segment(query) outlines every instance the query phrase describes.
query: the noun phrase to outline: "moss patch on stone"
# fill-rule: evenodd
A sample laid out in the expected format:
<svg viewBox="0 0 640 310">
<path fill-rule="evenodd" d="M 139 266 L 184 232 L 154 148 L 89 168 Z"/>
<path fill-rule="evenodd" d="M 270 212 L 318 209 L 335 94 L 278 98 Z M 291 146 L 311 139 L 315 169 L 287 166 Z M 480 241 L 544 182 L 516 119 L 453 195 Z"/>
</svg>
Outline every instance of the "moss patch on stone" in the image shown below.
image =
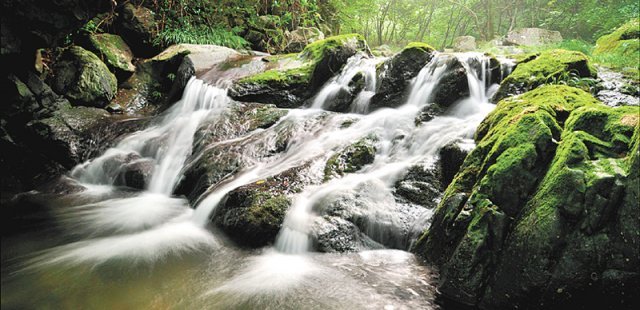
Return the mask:
<svg viewBox="0 0 640 310">
<path fill-rule="evenodd" d="M 325 182 L 326 181 L 334 177 L 343 175 L 346 173 L 352 173 L 361 169 L 364 165 L 372 163 L 375 157 L 376 149 L 374 142 L 375 139 L 370 137 L 366 137 L 348 146 L 344 149 L 330 157 L 325 166 L 324 175 Z"/>
<path fill-rule="evenodd" d="M 103 60 L 108 67 L 117 75 L 121 75 L 121 73 L 127 73 L 132 74 L 135 70 L 135 66 L 132 64 L 133 54 L 129 47 L 120 36 L 112 34 L 102 33 L 104 34 L 93 34 L 89 36 L 89 46 L 91 51 L 92 51 Z"/>
<path fill-rule="evenodd" d="M 559 304 L 571 296 L 584 293 L 585 288 L 603 283 L 588 279 L 604 277 L 607 267 L 632 272 L 638 258 L 638 246 L 635 251 L 635 259 L 602 265 L 598 257 L 614 257 L 631 254 L 625 242 L 639 242 L 640 237 L 624 227 L 640 224 L 640 218 L 624 219 L 615 216 L 621 211 L 638 209 L 638 203 L 625 197 L 625 180 L 629 178 L 637 144 L 637 117 L 640 107 L 611 108 L 599 102 L 586 92 L 566 86 L 546 85 L 521 95 L 502 100 L 491 114 L 482 122 L 476 134 L 477 147 L 472 151 L 449 187 L 435 213 L 431 227 L 419 239 L 414 249 L 441 270 L 441 293 L 467 303 L 492 308 Z M 561 286 L 566 293 L 558 296 L 554 290 Z M 615 281 L 628 281 L 622 276 Z M 604 294 L 602 290 L 595 289 L 595 293 Z"/>
<path fill-rule="evenodd" d="M 591 65 L 587 56 L 580 52 L 557 49 L 542 52 L 538 56 L 537 54 L 529 55 L 519 60 L 514 71 L 501 82 L 500 87 L 494 97 L 494 101 L 498 101 L 507 97 L 507 96 L 522 93 L 544 84 L 557 84 L 574 76 L 582 78 L 595 78 L 597 74 L 595 68 Z"/>
</svg>

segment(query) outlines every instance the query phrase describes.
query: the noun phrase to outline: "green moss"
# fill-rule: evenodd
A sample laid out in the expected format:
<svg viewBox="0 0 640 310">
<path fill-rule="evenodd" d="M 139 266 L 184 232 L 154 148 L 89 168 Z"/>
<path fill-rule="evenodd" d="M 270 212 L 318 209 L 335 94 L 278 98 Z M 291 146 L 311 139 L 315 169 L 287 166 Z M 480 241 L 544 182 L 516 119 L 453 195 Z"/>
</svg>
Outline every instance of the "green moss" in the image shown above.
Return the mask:
<svg viewBox="0 0 640 310">
<path fill-rule="evenodd" d="M 241 79 L 238 83 L 241 84 L 253 84 L 270 85 L 274 84 L 281 85 L 293 85 L 306 83 L 310 82 L 315 64 L 307 63 L 302 66 L 290 69 L 281 70 L 277 69 L 268 70 L 258 74 Z"/>
<path fill-rule="evenodd" d="M 424 52 L 428 52 L 430 53 L 434 51 L 435 49 L 429 45 L 425 43 L 421 42 L 411 42 L 406 45 L 407 46 L 403 49 L 402 53 L 403 52 L 410 49 L 418 49 Z"/>
<path fill-rule="evenodd" d="M 248 224 L 258 227 L 271 226 L 279 227 L 280 226 L 288 208 L 291 204 L 291 200 L 285 195 L 273 195 L 268 192 L 256 192 L 252 197 L 251 203 L 246 212 Z"/>
<path fill-rule="evenodd" d="M 623 25 L 610 34 L 602 36 L 597 40 L 595 48 L 593 52 L 594 55 L 605 53 L 619 52 L 621 48 L 621 45 L 625 44 L 625 41 L 631 41 L 635 40 L 635 49 L 637 52 L 637 43 L 640 38 L 640 19 L 634 19 Z M 628 48 L 622 48 L 622 50 L 626 50 Z"/>
<path fill-rule="evenodd" d="M 640 62 L 639 58 L 640 52 L 640 19 L 636 18 L 623 25 L 612 33 L 601 37 L 597 41 L 596 46 L 593 52 L 593 56 L 595 61 L 606 66 L 621 70 L 627 75 L 636 80 L 640 80 Z"/>
<path fill-rule="evenodd" d="M 373 143 L 374 138 L 367 137 L 356 142 L 330 157 L 325 166 L 324 175 L 324 180 L 326 181 L 337 175 L 343 175 L 346 173 L 352 173 L 361 169 L 364 165 L 372 163 L 374 159 L 376 151 L 376 148 Z"/>
<path fill-rule="evenodd" d="M 511 95 L 524 92 L 535 88 L 543 84 L 557 84 L 568 81 L 573 77 L 586 78 L 595 78 L 597 74 L 595 68 L 590 64 L 587 56 L 580 52 L 557 49 L 542 52 L 537 57 L 527 56 L 519 61 L 513 72 L 506 78 L 502 81 L 499 89 L 496 95 L 496 101 Z"/>
<path fill-rule="evenodd" d="M 307 45 L 301 53 L 301 56 L 306 59 L 315 63 L 319 62 L 329 51 L 345 46 L 352 46 L 354 50 L 357 50 L 365 48 L 366 44 L 363 36 L 359 34 L 345 34 L 343 35 L 333 36 L 325 39 L 313 42 Z"/>
<path fill-rule="evenodd" d="M 113 34 L 94 34 L 89 37 L 91 48 L 99 57 L 101 57 L 106 64 L 115 70 L 121 70 L 127 72 L 135 72 L 135 66 L 131 63 L 133 55 L 130 49 L 121 37 Z"/>
</svg>

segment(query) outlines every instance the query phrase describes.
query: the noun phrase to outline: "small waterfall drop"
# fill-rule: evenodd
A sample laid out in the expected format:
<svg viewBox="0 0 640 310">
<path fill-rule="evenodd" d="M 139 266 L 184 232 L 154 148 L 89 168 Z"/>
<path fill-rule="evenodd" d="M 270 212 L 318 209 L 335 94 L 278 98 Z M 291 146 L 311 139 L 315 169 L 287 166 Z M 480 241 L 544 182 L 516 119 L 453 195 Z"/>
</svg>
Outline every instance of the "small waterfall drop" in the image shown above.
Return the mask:
<svg viewBox="0 0 640 310">
<path fill-rule="evenodd" d="M 71 175 L 82 183 L 93 184 L 114 185 L 126 165 L 151 159 L 154 163 L 154 167 L 148 186 L 150 192 L 167 195 L 171 194 L 175 186 L 186 159 L 191 153 L 194 133 L 203 119 L 226 107 L 230 101 L 226 94 L 226 87 L 222 83 L 217 86 L 208 85 L 203 81 L 192 77 L 187 84 L 182 98 L 167 111 L 157 124 L 127 137 L 114 147 L 109 149 L 101 156 L 79 165 L 72 170 Z"/>
<path fill-rule="evenodd" d="M 375 134 L 377 151 L 373 162 L 358 171 L 316 186 L 312 186 L 295 196 L 276 241 L 275 246 L 278 251 L 291 254 L 301 254 L 310 250 L 313 242 L 310 229 L 332 197 L 343 194 L 350 195 L 357 193 L 355 200 L 361 202 L 360 212 L 370 215 L 365 218 L 366 233 L 377 242 L 385 242 L 385 238 L 403 233 L 397 231 L 402 220 L 394 216 L 390 206 L 396 204 L 392 193 L 394 184 L 398 177 L 411 166 L 429 161 L 436 156 L 439 149 L 448 143 L 462 139 L 470 139 L 477 126 L 487 113 L 493 109 L 493 105 L 488 103 L 487 84 L 490 80 L 489 59 L 482 55 L 460 55 L 438 54 L 423 68 L 412 82 L 409 95 L 404 105 L 396 109 L 379 110 L 364 117 L 350 127 L 331 133 L 336 138 L 352 131 L 359 133 L 360 137 Z M 433 93 L 454 57 L 461 62 L 466 70 L 470 96 L 453 105 L 448 113 L 420 125 L 415 124 L 414 119 L 421 109 L 431 103 Z M 474 61 L 483 64 L 479 67 L 468 65 Z"/>
<path fill-rule="evenodd" d="M 355 97 L 348 111 L 363 114 L 367 112 L 369 100 L 375 93 L 377 80 L 376 69 L 376 64 L 383 60 L 369 57 L 361 52 L 349 58 L 349 59 L 340 73 L 329 80 L 318 93 L 314 98 L 310 108 L 317 109 L 329 108 L 327 106 L 337 99 L 342 95 L 348 94 L 360 88 Z M 363 84 L 359 87 L 352 84 Z"/>
</svg>

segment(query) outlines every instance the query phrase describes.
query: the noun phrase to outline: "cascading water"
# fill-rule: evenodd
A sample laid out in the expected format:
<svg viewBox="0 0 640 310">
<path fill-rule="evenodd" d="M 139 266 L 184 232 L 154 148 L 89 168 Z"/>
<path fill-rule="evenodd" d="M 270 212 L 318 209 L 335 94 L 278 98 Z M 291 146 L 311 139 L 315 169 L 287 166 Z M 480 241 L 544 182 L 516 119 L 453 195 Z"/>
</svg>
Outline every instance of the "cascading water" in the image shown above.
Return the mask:
<svg viewBox="0 0 640 310">
<path fill-rule="evenodd" d="M 368 58 L 365 54 L 359 53 L 349 59 L 340 73 L 328 81 L 324 87 L 317 93 L 310 108 L 319 109 L 327 109 L 332 102 L 342 95 L 349 94 L 356 88 L 358 88 L 355 84 L 362 83 L 348 111 L 362 114 L 367 112 L 368 102 L 375 93 L 376 85 L 376 64 L 383 60 L 382 59 Z"/>
<path fill-rule="evenodd" d="M 79 203 L 56 212 L 73 242 L 47 249 L 29 262 L 34 269 L 43 270 L 27 283 L 38 283 L 39 292 L 55 292 L 45 280 L 53 273 L 60 277 L 54 283 L 72 283 L 77 286 L 66 291 L 86 295 L 93 288 L 109 295 L 109 303 L 101 299 L 82 304 L 67 303 L 76 308 L 110 307 L 131 308 L 151 307 L 204 308 L 277 308 L 284 304 L 299 308 L 317 305 L 321 308 L 406 307 L 430 307 L 434 292 L 427 270 L 408 252 L 391 250 L 371 250 L 387 247 L 407 249 L 414 229 L 422 229 L 432 212 L 422 207 L 398 202 L 394 195 L 395 182 L 412 166 L 426 167 L 433 163 L 439 149 L 449 143 L 470 138 L 481 120 L 493 108 L 487 101 L 491 94 L 488 60 L 480 54 L 449 55 L 439 53 L 412 81 L 406 104 L 394 109 L 382 109 L 369 113 L 369 101 L 376 89 L 376 64 L 382 60 L 357 55 L 318 93 L 310 109 L 293 109 L 272 126 L 231 135 L 207 146 L 238 150 L 237 156 L 244 164 L 236 171 L 215 184 L 199 198 L 193 211 L 185 198 L 171 196 L 185 168 L 197 158 L 194 137 L 201 126 L 207 122 L 233 126 L 224 122 L 226 113 L 240 106 L 227 97 L 224 83 L 213 86 L 194 78 L 187 84 L 182 99 L 147 128 L 130 135 L 100 156 L 73 169 L 70 175 L 89 190 L 66 197 Z M 301 192 L 290 195 L 292 202 L 274 246 L 257 253 L 238 249 L 219 240 L 206 227 L 228 194 L 239 187 L 261 182 L 265 179 L 304 164 L 309 167 L 300 178 L 309 180 Z M 327 224 L 328 209 L 338 205 L 353 218 L 366 241 L 356 254 L 324 255 L 312 252 L 319 225 Z M 451 106 L 446 113 L 427 122 L 416 122 L 416 117 L 432 103 L 434 91 L 447 71 L 447 64 L 454 58 L 462 63 L 466 71 L 470 95 Z M 325 179 L 325 162 L 355 142 L 364 140 L 375 145 L 375 158 L 356 172 Z M 119 187 L 123 172 L 139 162 L 153 165 L 147 189 L 138 193 Z M 353 113 L 332 113 L 325 111 L 345 91 L 350 93 L 349 105 L 344 110 Z M 61 295 L 73 301 L 82 299 L 71 293 L 53 293 L 56 299 Z M 17 281 L 13 286 L 19 291 L 31 286 Z M 359 79 L 360 87 L 352 87 L 354 78 Z M 61 266 L 65 267 L 63 275 L 54 272 Z M 286 135 L 286 147 L 277 146 Z M 34 303 L 34 308 L 42 308 L 42 304 Z"/>
<path fill-rule="evenodd" d="M 361 189 L 359 200 L 370 200 L 364 213 L 373 214 L 367 234 L 377 242 L 385 242 L 381 236 L 386 235 L 374 227 L 382 220 L 390 222 L 389 226 L 394 227 L 394 221 L 402 221 L 389 214 L 390 204 L 395 204 L 392 193 L 394 183 L 400 174 L 410 166 L 431 161 L 436 155 L 438 150 L 448 143 L 461 139 L 470 138 L 480 121 L 494 107 L 488 103 L 487 83 L 490 79 L 488 58 L 478 54 L 448 55 L 440 54 L 422 69 L 412 83 L 410 94 L 405 105 L 393 110 L 387 109 L 369 114 L 351 127 L 330 133 L 336 136 L 341 136 L 352 130 L 363 136 L 376 135 L 378 148 L 374 162 L 366 166 L 357 173 L 333 180 L 321 185 L 309 188 L 294 198 L 294 204 L 287 215 L 281 231 L 276 240 L 276 248 L 285 253 L 303 253 L 309 250 L 312 242 L 309 231 L 314 220 L 318 215 L 323 213 L 323 204 L 327 204 L 327 198 L 341 192 L 358 191 L 359 188 L 376 187 L 364 194 Z M 465 98 L 452 107 L 450 113 L 419 126 L 413 121 L 422 108 L 430 104 L 433 94 L 449 63 L 454 57 L 462 63 L 466 70 L 470 93 L 469 98 Z M 480 71 L 474 70 L 470 62 L 481 62 Z M 380 201 L 386 201 L 381 204 L 376 204 Z M 370 184 L 363 187 L 366 182 Z"/>
</svg>

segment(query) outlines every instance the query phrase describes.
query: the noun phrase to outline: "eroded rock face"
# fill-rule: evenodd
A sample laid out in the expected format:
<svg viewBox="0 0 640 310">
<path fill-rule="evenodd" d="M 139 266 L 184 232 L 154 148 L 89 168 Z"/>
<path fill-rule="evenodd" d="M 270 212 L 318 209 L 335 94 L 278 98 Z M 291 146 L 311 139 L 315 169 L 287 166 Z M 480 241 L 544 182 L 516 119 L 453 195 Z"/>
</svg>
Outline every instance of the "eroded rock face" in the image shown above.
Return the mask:
<svg viewBox="0 0 640 310">
<path fill-rule="evenodd" d="M 237 80 L 229 91 L 229 96 L 236 100 L 250 102 L 270 103 L 283 108 L 294 108 L 303 105 L 305 101 L 312 97 L 320 87 L 342 68 L 348 58 L 360 51 L 369 52 L 368 47 L 362 36 L 353 34 L 332 37 L 309 44 L 300 54 L 292 56 L 274 57 L 270 61 L 287 63 L 279 67 Z"/>
<path fill-rule="evenodd" d="M 54 89 L 57 93 L 62 94 L 71 101 L 71 104 L 102 108 L 106 106 L 110 100 L 114 98 L 117 91 L 117 82 L 116 77 L 112 74 L 104 63 L 93 53 L 78 46 L 72 46 L 63 52 L 52 68 L 55 73 L 52 83 Z"/>
<path fill-rule="evenodd" d="M 433 57 L 434 49 L 428 45 L 421 43 L 410 43 L 402 51 L 383 63 L 380 68 L 381 72 L 380 85 L 375 95 L 371 98 L 370 109 L 373 110 L 383 107 L 396 107 L 403 103 L 405 98 L 404 93 L 409 84 L 411 79 L 418 75 L 420 71 Z"/>
<path fill-rule="evenodd" d="M 547 44 L 558 43 L 562 41 L 563 39 L 559 31 L 552 31 L 544 29 L 538 28 L 521 28 L 509 32 L 504 40 L 505 44 L 519 45 L 534 46 Z"/>
<path fill-rule="evenodd" d="M 629 229 L 640 225 L 638 214 L 637 188 L 628 188 L 637 182 L 638 134 L 638 107 L 611 108 L 597 101 L 590 94 L 575 88 L 551 85 L 542 87 L 518 97 L 503 100 L 479 127 L 476 136 L 477 146 L 467 157 L 459 172 L 449 186 L 434 216 L 432 225 L 419 240 L 414 250 L 441 269 L 440 290 L 444 295 L 463 303 L 489 309 L 514 307 L 530 309 L 568 305 L 590 307 L 606 300 L 609 307 L 611 301 L 626 305 L 638 303 L 638 298 L 629 291 L 637 284 L 639 252 L 640 240 L 637 230 Z M 602 256 L 615 258 L 603 261 Z"/>
</svg>

